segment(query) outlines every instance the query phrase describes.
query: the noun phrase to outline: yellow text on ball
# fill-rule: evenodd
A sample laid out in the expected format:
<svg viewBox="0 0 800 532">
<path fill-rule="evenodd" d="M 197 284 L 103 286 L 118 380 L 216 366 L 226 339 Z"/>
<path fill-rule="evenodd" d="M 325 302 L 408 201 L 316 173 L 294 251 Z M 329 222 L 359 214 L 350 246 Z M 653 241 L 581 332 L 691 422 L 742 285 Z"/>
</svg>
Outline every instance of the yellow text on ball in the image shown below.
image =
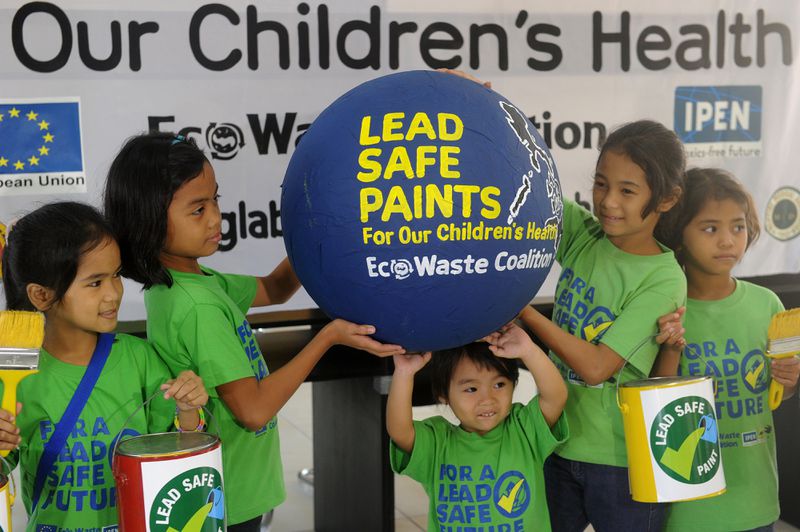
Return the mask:
<svg viewBox="0 0 800 532">
<path fill-rule="evenodd" d="M 382 124 L 380 135 L 372 134 L 371 130 L 372 116 L 367 115 L 362 117 L 359 141 L 361 146 L 370 146 L 382 142 L 402 141 L 400 140 L 410 141 L 420 135 L 424 135 L 431 140 L 457 141 L 463 136 L 463 122 L 459 116 L 451 113 L 436 113 L 436 128 L 427 114 L 423 112 L 416 112 L 406 126 L 405 120 L 406 116 L 402 111 L 394 113 L 386 113 L 382 118 Z"/>
<path fill-rule="evenodd" d="M 386 245 L 391 245 L 393 236 L 395 235 L 395 231 L 376 230 L 371 227 L 363 227 L 362 230 L 363 244 Z"/>
<path fill-rule="evenodd" d="M 440 188 L 433 184 L 423 185 L 414 185 L 409 198 L 405 189 L 398 185 L 391 187 L 385 194 L 380 188 L 366 187 L 360 190 L 360 220 L 363 224 L 369 221 L 370 214 L 380 212 L 380 221 L 387 222 L 394 215 L 401 215 L 406 222 L 413 219 L 432 218 L 438 216 L 452 218 L 456 198 L 460 197 L 461 216 L 467 219 L 471 217 L 473 210 L 473 203 L 479 203 L 481 217 L 494 220 L 500 213 L 501 207 L 497 198 L 500 194 L 500 189 L 494 186 L 481 187 L 477 185 L 445 185 Z"/>
<path fill-rule="evenodd" d="M 382 153 L 382 148 L 366 148 L 359 155 L 359 165 L 361 169 L 357 174 L 357 180 L 366 183 L 372 182 L 380 178 L 391 179 L 395 173 L 399 172 L 408 179 L 425 177 L 427 168 L 438 166 L 438 176 L 447 179 L 456 179 L 461 177 L 460 171 L 456 169 L 459 162 L 455 156 L 460 153 L 460 147 L 447 145 L 443 146 L 436 146 L 428 145 L 418 146 L 414 155 L 415 159 L 413 164 L 406 145 L 397 145 L 392 150 L 384 167 L 378 159 Z M 439 158 L 436 157 L 438 151 Z"/>
</svg>

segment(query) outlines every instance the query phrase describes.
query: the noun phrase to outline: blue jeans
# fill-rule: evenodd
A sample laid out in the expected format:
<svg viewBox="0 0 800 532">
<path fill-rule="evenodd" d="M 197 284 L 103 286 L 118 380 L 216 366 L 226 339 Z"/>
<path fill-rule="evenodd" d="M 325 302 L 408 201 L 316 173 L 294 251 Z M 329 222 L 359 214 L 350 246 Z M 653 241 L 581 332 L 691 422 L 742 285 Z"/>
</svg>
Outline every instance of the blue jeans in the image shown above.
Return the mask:
<svg viewBox="0 0 800 532">
<path fill-rule="evenodd" d="M 553 532 L 582 532 L 590 522 L 597 532 L 659 532 L 663 527 L 666 515 L 667 505 L 635 502 L 631 498 L 629 490 L 628 468 L 594 464 L 565 459 L 553 454 L 545 462 L 544 468 L 547 500 L 552 528 Z"/>
</svg>

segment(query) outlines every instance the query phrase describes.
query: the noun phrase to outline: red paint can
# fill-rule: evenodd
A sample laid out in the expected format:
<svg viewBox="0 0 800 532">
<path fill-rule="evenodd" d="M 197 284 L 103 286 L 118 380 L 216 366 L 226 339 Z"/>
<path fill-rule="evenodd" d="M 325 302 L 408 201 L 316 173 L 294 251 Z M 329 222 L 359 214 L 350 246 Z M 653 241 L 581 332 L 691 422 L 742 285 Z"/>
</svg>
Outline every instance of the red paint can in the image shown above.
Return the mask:
<svg viewBox="0 0 800 532">
<path fill-rule="evenodd" d="M 137 436 L 120 442 L 115 450 L 113 471 L 117 487 L 120 530 L 124 532 L 165 532 L 169 531 L 194 532 L 217 532 L 225 529 L 225 520 L 221 445 L 218 437 L 212 434 L 197 432 L 176 432 Z"/>
</svg>

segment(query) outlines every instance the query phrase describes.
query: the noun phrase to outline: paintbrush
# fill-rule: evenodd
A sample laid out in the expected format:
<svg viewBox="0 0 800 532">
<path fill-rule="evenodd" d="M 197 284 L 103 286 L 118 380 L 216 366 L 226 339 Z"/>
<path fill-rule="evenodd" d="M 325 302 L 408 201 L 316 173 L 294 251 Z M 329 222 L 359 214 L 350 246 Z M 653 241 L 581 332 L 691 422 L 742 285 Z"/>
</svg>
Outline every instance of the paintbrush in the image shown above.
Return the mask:
<svg viewBox="0 0 800 532">
<path fill-rule="evenodd" d="M 16 416 L 16 393 L 19 382 L 24 378 L 38 371 L 39 354 L 44 338 L 44 316 L 41 312 L 18 311 L 0 311 L 0 379 L 3 383 L 3 396 L 0 406 Z M 2 449 L 0 456 L 6 456 L 10 451 Z"/>
<path fill-rule="evenodd" d="M 766 355 L 770 358 L 775 359 L 789 358 L 800 354 L 800 308 L 778 312 L 773 317 L 768 330 L 768 342 Z M 772 378 L 769 389 L 769 408 L 774 411 L 781 403 L 783 399 L 784 386 Z"/>
</svg>

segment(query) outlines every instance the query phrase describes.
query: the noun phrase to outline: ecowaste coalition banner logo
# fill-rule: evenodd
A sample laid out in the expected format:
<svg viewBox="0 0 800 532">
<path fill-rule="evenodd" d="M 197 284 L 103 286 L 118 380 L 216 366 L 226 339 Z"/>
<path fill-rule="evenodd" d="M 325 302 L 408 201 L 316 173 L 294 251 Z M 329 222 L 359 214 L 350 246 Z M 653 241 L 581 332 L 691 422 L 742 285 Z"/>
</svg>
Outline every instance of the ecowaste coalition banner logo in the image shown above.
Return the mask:
<svg viewBox="0 0 800 532">
<path fill-rule="evenodd" d="M 0 100 L 0 196 L 75 193 L 86 193 L 86 179 L 83 155 L 80 114 L 80 103 L 78 98 L 53 98 L 49 99 L 10 99 Z"/>
</svg>

